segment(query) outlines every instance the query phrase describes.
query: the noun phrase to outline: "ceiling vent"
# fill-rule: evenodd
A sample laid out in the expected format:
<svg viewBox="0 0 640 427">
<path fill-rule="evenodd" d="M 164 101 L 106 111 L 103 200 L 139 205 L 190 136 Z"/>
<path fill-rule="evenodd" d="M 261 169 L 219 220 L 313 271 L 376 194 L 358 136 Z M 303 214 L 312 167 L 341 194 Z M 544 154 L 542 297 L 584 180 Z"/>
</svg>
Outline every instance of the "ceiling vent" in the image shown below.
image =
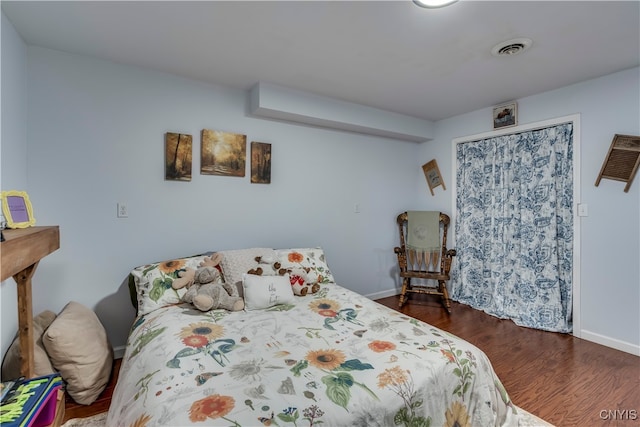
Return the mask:
<svg viewBox="0 0 640 427">
<path fill-rule="evenodd" d="M 492 55 L 497 56 L 511 56 L 516 55 L 521 53 L 527 49 L 532 46 L 532 40 L 527 38 L 518 38 L 509 40 L 499 43 L 493 47 L 491 51 Z"/>
</svg>

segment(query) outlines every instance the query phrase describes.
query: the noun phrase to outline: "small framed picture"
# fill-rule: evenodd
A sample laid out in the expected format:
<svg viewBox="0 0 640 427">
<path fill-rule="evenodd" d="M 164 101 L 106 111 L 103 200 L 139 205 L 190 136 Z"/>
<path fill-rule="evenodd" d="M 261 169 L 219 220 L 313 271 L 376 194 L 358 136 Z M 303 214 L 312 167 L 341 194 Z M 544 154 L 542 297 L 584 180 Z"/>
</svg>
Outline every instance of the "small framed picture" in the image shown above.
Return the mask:
<svg viewBox="0 0 640 427">
<path fill-rule="evenodd" d="M 184 181 L 191 181 L 192 175 L 192 135 L 179 133 L 167 132 L 165 135 L 165 180 Z"/>
<path fill-rule="evenodd" d="M 8 228 L 26 228 L 35 225 L 35 219 L 33 215 L 32 206 L 27 193 L 23 191 L 12 191 L 4 191 L 0 193 L 2 212 L 6 221 Z"/>
<path fill-rule="evenodd" d="M 499 106 L 493 108 L 493 128 L 497 129 L 505 127 L 517 126 L 517 106 L 516 102 L 509 103 Z"/>
<path fill-rule="evenodd" d="M 271 144 L 253 141 L 251 143 L 251 183 L 256 183 L 269 184 L 271 181 Z"/>
<path fill-rule="evenodd" d="M 435 159 L 424 164 L 422 167 L 426 180 L 432 195 L 435 195 L 433 189 L 438 186 L 442 186 L 444 191 L 446 188 L 437 164 Z"/>
</svg>

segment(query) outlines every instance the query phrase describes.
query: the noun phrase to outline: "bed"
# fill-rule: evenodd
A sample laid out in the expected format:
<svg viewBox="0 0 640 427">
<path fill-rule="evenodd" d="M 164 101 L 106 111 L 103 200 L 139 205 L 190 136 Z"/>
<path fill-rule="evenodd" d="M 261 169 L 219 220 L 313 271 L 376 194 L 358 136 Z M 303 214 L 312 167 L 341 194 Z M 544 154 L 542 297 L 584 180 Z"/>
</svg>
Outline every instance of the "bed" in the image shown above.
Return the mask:
<svg viewBox="0 0 640 427">
<path fill-rule="evenodd" d="M 310 426 L 322 424 L 326 426 L 517 426 L 520 415 L 517 407 L 513 405 L 485 354 L 473 345 L 444 331 L 374 302 L 335 283 L 320 247 L 277 251 L 267 248 L 253 248 L 248 250 L 225 251 L 221 270 L 225 281 L 246 280 L 247 275 L 237 276 L 254 261 L 256 253 L 273 253 L 279 260 L 305 266 L 321 288 L 316 293 L 279 299 L 277 304 L 234 312 L 223 310 L 201 312 L 181 301 L 169 284 L 181 271 L 200 262 L 200 256 L 140 266 L 132 271 L 139 314 L 131 328 L 117 383 L 107 418 L 107 426 L 188 426 L 192 425 L 239 426 Z M 244 287 L 245 301 L 255 288 Z M 267 275 L 259 280 L 272 280 Z"/>
</svg>

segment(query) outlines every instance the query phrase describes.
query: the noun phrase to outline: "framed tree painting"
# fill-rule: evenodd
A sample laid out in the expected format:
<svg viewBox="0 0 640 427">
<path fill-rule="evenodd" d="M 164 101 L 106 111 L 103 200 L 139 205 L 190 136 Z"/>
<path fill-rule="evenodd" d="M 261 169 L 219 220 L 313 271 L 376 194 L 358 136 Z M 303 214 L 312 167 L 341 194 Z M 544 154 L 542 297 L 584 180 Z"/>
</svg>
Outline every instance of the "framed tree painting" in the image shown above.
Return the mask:
<svg viewBox="0 0 640 427">
<path fill-rule="evenodd" d="M 271 180 L 271 144 L 253 141 L 251 144 L 251 183 L 257 183 L 268 184 Z"/>
<path fill-rule="evenodd" d="M 246 135 L 214 130 L 203 129 L 201 136 L 201 174 L 230 176 L 241 177 L 245 177 L 246 151 Z"/>
<path fill-rule="evenodd" d="M 165 180 L 187 181 L 191 181 L 192 169 L 192 135 L 166 132 L 165 137 Z"/>
</svg>

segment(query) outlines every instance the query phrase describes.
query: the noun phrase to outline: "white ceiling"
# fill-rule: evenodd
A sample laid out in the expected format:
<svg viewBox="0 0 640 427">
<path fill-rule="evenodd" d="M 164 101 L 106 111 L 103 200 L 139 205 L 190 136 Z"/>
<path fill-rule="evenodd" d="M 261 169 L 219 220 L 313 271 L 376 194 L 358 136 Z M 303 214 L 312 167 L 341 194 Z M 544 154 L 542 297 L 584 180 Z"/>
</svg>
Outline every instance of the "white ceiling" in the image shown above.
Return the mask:
<svg viewBox="0 0 640 427">
<path fill-rule="evenodd" d="M 604 75 L 640 65 L 640 1 L 461 1 L 446 8 L 431 10 L 417 7 L 410 1 L 228 1 L 161 1 L 105 1 L 39 2 L 2 0 L 2 9 L 27 44 L 98 57 L 124 64 L 150 68 L 198 80 L 247 90 L 260 81 L 429 120 L 438 120 Z M 497 42 L 524 36 L 533 40 L 533 46 L 523 54 L 499 58 L 491 55 L 491 49 Z"/>
</svg>

